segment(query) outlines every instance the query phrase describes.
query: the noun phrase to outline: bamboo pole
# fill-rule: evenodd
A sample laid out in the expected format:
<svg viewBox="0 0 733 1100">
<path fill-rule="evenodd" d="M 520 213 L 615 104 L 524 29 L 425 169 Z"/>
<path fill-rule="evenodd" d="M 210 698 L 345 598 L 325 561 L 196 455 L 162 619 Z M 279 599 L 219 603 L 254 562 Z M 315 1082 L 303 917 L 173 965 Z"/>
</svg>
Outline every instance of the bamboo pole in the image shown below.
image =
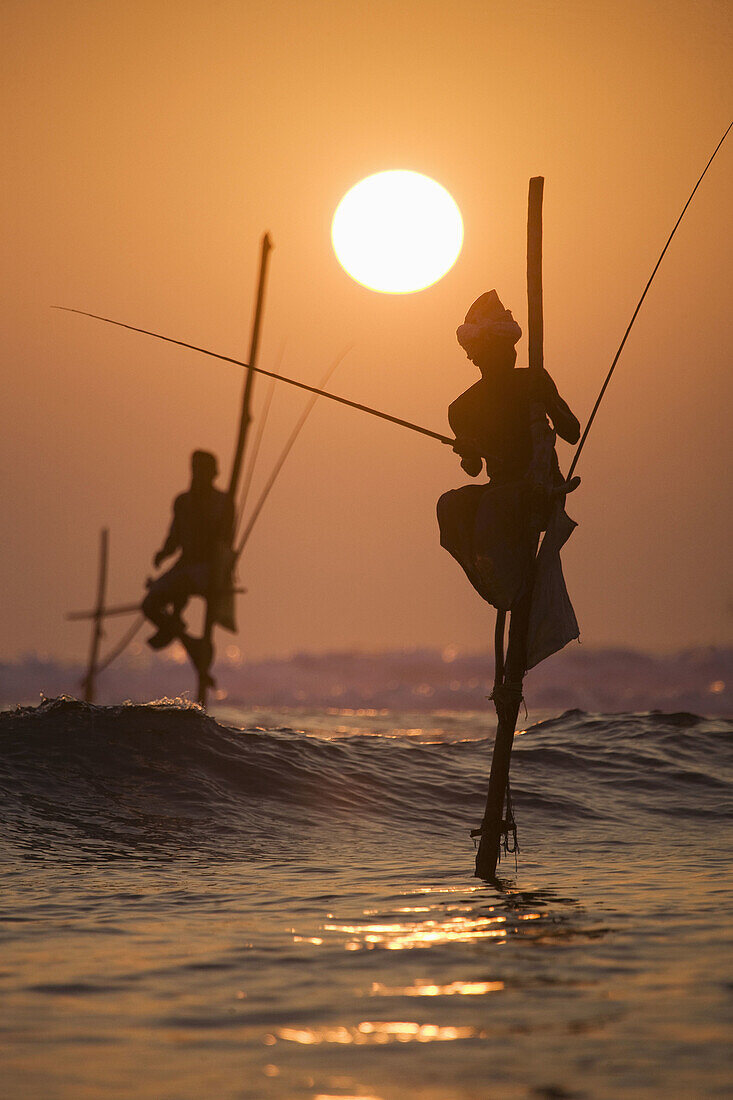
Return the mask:
<svg viewBox="0 0 733 1100">
<path fill-rule="evenodd" d="M 504 815 L 513 743 L 521 700 L 524 668 L 518 669 L 505 660 L 503 651 L 504 611 L 497 613 L 495 637 L 495 681 L 492 695 L 497 715 L 497 725 L 484 818 L 478 834 L 480 838 L 475 867 L 476 875 L 486 880 L 495 880 L 502 836 L 509 827 Z M 530 179 L 528 202 L 527 249 L 528 324 L 529 332 L 529 370 L 540 371 L 543 365 L 542 235 L 542 205 L 544 180 L 541 176 Z M 529 593 L 523 598 L 523 607 L 510 612 L 510 650 L 525 652 L 529 613 Z"/>
<path fill-rule="evenodd" d="M 251 332 L 250 351 L 245 377 L 239 425 L 228 490 L 228 494 L 235 507 L 243 459 L 251 420 L 251 404 L 264 303 L 265 286 L 269 254 L 273 247 L 269 236 L 266 232 L 262 237 L 258 285 Z M 198 700 L 201 706 L 206 706 L 208 691 L 211 681 L 209 671 L 213 658 L 213 644 L 212 640 L 214 623 L 211 611 L 211 601 L 207 598 L 205 623 L 202 650 L 212 655 L 206 667 L 198 667 Z"/>
<path fill-rule="evenodd" d="M 130 614 L 141 611 L 141 604 L 139 600 L 137 602 L 105 608 L 101 611 L 101 617 L 106 618 Z M 66 621 L 79 621 L 91 619 L 95 619 L 100 612 L 96 609 L 91 610 L 69 612 L 65 615 Z"/>
<path fill-rule="evenodd" d="M 272 245 L 269 235 L 265 233 L 262 239 L 258 286 L 251 335 L 250 350 L 243 391 L 240 421 L 228 492 L 235 501 L 251 417 L 251 402 L 254 382 L 260 330 L 264 303 L 264 295 L 268 260 Z"/>
<path fill-rule="evenodd" d="M 544 177 L 532 177 L 529 183 L 527 235 L 527 278 L 529 366 L 530 370 L 539 371 L 543 369 L 543 336 L 544 332 L 543 311 L 543 272 L 542 239 L 543 235 L 542 214 Z"/>
<path fill-rule="evenodd" d="M 142 611 L 142 603 L 139 601 L 126 604 L 116 605 L 104 608 L 100 614 L 103 619 L 131 614 Z M 98 613 L 95 608 L 91 610 L 68 612 L 65 616 L 66 621 L 82 621 L 95 618 Z M 234 588 L 233 591 L 238 594 L 246 593 L 247 589 L 240 586 Z"/>
<path fill-rule="evenodd" d="M 87 672 L 82 682 L 85 702 L 91 703 L 95 701 L 96 678 L 99 650 L 103 633 L 104 606 L 106 593 L 108 562 L 108 528 L 103 528 L 100 533 L 100 542 L 96 608 L 94 614 Z"/>
</svg>

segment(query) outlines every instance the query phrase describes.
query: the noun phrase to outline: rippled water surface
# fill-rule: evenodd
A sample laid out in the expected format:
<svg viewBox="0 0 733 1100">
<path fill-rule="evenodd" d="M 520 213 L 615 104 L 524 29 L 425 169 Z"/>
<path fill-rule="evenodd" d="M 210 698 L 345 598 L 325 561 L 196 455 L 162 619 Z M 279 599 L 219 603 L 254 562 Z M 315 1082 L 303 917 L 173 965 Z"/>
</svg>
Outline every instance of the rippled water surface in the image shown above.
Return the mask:
<svg viewBox="0 0 733 1100">
<path fill-rule="evenodd" d="M 221 712 L 219 723 L 192 708 L 161 705 L 96 708 L 62 700 L 0 715 L 0 791 L 3 807 L 0 991 L 4 1095 L 15 1098 L 188 1100 L 193 1097 L 331 1100 L 546 1098 L 728 1097 L 733 1090 L 728 1052 L 732 997 L 729 869 L 733 723 L 684 715 L 567 715 L 531 726 L 517 739 L 512 775 L 521 853 L 502 862 L 499 886 L 475 880 L 469 831 L 481 818 L 490 751 L 485 715 L 258 714 Z"/>
</svg>

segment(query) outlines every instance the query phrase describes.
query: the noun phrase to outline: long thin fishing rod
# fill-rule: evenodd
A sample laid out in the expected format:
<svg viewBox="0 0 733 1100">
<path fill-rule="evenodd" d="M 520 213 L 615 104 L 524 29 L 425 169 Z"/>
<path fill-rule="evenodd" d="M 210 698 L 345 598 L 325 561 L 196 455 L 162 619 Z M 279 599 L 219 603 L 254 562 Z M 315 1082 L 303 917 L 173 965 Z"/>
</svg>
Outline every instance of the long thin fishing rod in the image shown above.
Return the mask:
<svg viewBox="0 0 733 1100">
<path fill-rule="evenodd" d="M 276 384 L 274 380 L 271 380 L 258 422 L 258 429 L 253 443 L 250 457 L 245 472 L 236 513 L 235 534 L 240 529 L 258 457 L 274 394 Z"/>
<path fill-rule="evenodd" d="M 691 193 L 664 247 L 655 266 L 638 303 L 609 370 L 577 447 L 567 478 L 572 477 L 590 429 L 628 337 L 648 291 L 670 244 L 695 194 L 729 132 L 733 126 L 733 121 L 728 127 L 720 140 Z"/>
<path fill-rule="evenodd" d="M 454 439 L 405 420 L 373 408 L 325 391 L 296 380 L 260 367 L 251 367 L 254 372 L 286 383 L 309 392 L 313 393 L 403 427 L 452 446 Z M 249 368 L 248 364 L 234 358 L 154 332 L 99 315 L 69 307 L 53 306 L 52 308 L 74 313 L 91 318 L 165 341 L 237 366 Z"/>
<path fill-rule="evenodd" d="M 247 525 L 238 544 L 235 548 L 236 558 L 240 557 L 263 507 L 288 456 L 311 412 L 321 394 L 314 393 L 307 403 L 289 437 L 254 508 Z M 325 386 L 350 349 L 346 348 L 330 366 L 321 381 L 321 387 Z"/>
</svg>

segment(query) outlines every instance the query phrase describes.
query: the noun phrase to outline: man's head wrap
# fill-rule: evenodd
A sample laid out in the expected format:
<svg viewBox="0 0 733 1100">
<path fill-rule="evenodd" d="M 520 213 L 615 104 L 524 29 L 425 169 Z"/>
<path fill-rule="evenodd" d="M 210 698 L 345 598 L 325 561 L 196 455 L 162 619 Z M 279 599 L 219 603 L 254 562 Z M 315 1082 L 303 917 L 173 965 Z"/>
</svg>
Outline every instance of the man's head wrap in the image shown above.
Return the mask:
<svg viewBox="0 0 733 1100">
<path fill-rule="evenodd" d="M 498 337 L 515 345 L 521 336 L 521 328 L 513 318 L 510 310 L 504 308 L 495 289 L 481 295 L 471 306 L 466 315 L 464 323 L 458 327 L 456 334 L 459 343 L 469 355 L 479 350 L 487 337 Z"/>
</svg>

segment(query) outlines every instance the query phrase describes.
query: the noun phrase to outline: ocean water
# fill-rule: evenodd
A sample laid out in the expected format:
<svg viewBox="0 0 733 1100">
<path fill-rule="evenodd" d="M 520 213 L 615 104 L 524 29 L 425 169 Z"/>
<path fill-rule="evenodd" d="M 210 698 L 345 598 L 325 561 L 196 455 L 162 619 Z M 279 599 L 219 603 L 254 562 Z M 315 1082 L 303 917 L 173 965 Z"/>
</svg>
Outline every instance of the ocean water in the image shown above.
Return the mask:
<svg viewBox="0 0 733 1100">
<path fill-rule="evenodd" d="M 515 742 L 512 781 L 521 852 L 502 861 L 499 884 L 474 878 L 470 832 L 482 815 L 491 750 L 489 714 L 220 710 L 214 718 L 175 702 L 102 708 L 60 699 L 0 713 L 0 793 L 3 809 L 0 986 L 1 1094 L 11 1100 L 187 1100 L 204 1096 L 222 1100 L 404 1100 L 484 1100 L 488 1098 L 694 1098 L 731 1096 L 731 807 L 733 788 L 733 722 L 683 713 L 591 714 L 575 711 L 527 725 Z"/>
</svg>

